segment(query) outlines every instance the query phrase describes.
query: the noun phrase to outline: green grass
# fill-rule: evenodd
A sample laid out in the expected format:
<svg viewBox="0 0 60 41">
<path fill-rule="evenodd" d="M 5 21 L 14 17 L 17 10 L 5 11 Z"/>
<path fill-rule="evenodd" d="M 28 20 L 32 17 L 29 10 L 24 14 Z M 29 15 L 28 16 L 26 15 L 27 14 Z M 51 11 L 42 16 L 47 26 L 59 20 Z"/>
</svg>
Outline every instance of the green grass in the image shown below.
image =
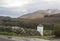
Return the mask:
<svg viewBox="0 0 60 41">
<path fill-rule="evenodd" d="M 36 38 L 43 39 L 49 39 L 49 37 L 47 36 L 27 36 L 19 34 L 17 34 L 13 32 L 0 32 L 0 35 L 4 35 L 13 36 L 24 37 Z M 52 30 L 44 30 L 44 34 L 49 35 L 51 34 L 49 33 L 53 31 Z"/>
<path fill-rule="evenodd" d="M 54 31 L 50 30 L 44 30 L 44 32 L 43 32 L 45 36 L 49 36 L 53 34 L 51 33 Z"/>
<path fill-rule="evenodd" d="M 22 36 L 22 35 L 14 33 L 15 32 L 0 32 L 0 35 L 4 35 L 15 36 Z"/>
</svg>

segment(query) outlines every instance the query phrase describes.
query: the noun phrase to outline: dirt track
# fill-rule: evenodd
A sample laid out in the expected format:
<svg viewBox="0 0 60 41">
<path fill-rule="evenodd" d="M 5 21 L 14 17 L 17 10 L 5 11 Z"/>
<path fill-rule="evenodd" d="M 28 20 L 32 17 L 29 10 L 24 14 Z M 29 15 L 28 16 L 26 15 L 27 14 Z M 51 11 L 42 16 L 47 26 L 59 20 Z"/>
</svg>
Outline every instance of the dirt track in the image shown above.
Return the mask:
<svg viewBox="0 0 60 41">
<path fill-rule="evenodd" d="M 16 37 L 8 36 L 0 35 L 0 41 L 60 41 L 60 39 L 48 40 L 41 39 L 35 38 L 30 38 L 20 37 Z"/>
</svg>

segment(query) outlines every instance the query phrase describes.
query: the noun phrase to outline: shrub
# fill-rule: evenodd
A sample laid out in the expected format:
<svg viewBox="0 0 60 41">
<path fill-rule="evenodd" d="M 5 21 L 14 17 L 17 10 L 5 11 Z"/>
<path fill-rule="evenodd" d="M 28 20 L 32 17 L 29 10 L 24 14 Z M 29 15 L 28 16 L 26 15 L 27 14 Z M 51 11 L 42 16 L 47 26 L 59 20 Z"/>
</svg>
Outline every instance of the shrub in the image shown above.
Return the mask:
<svg viewBox="0 0 60 41">
<path fill-rule="evenodd" d="M 52 34 L 52 30 L 44 30 L 44 36 L 51 36 Z"/>
<path fill-rule="evenodd" d="M 60 37 L 60 24 L 57 24 L 53 27 L 55 27 L 54 33 L 56 37 Z"/>
<path fill-rule="evenodd" d="M 31 36 L 41 36 L 39 32 L 37 30 L 31 29 L 26 29 L 25 32 L 26 30 L 26 35 Z"/>
</svg>

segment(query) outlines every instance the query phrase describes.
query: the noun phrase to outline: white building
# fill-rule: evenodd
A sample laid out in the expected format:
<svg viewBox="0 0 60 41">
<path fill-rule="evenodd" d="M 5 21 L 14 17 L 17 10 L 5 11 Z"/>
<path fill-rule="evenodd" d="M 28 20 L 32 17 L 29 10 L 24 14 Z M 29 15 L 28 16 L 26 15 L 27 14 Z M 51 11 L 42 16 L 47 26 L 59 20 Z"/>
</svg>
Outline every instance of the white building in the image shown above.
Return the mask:
<svg viewBox="0 0 60 41">
<path fill-rule="evenodd" d="M 43 25 L 39 24 L 37 27 L 37 31 L 41 34 L 42 37 L 43 35 L 43 27 L 44 29 Z"/>
</svg>

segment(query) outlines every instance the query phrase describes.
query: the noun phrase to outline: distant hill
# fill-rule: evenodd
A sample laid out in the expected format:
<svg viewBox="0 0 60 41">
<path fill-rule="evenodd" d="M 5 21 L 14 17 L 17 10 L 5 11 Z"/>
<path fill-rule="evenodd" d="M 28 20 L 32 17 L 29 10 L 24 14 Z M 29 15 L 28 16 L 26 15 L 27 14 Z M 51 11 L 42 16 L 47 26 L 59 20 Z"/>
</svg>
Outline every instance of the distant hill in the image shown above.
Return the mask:
<svg viewBox="0 0 60 41">
<path fill-rule="evenodd" d="M 10 19 L 10 17 L 6 16 L 0 16 L 0 19 Z"/>
<path fill-rule="evenodd" d="M 49 16 L 42 18 L 33 19 L 30 21 L 28 22 L 33 23 L 50 23 L 55 24 L 56 23 L 60 23 L 60 13 L 56 14 L 50 15 Z"/>
<path fill-rule="evenodd" d="M 15 23 L 17 21 L 23 21 L 25 23 L 32 23 L 36 24 L 34 23 L 38 24 L 42 23 L 40 24 L 45 23 L 60 23 L 60 13 L 56 11 L 56 13 L 53 9 L 52 11 L 50 10 L 41 10 L 28 14 L 22 16 L 17 18 L 13 18 L 6 16 L 7 17 L 3 16 L 0 16 L 0 24 L 4 22 L 5 21 L 10 23 L 14 22 Z"/>
<path fill-rule="evenodd" d="M 33 19 L 42 18 L 46 15 L 50 15 L 58 13 L 60 13 L 60 11 L 58 10 L 52 9 L 54 10 L 49 9 L 47 10 L 39 10 L 35 12 L 23 15 L 24 16 L 22 16 L 18 18 L 29 19 Z"/>
<path fill-rule="evenodd" d="M 54 14 L 47 17 L 60 17 L 60 13 L 56 13 L 58 14 Z"/>
<path fill-rule="evenodd" d="M 42 18 L 44 17 L 44 15 L 48 14 L 47 11 L 43 10 L 39 10 L 41 11 L 38 11 L 31 13 L 24 15 L 18 18 L 30 19 Z"/>
<path fill-rule="evenodd" d="M 4 20 L 8 21 L 6 20 L 13 21 L 17 21 L 21 19 L 16 18 L 12 18 L 8 16 L 0 16 L 0 21 Z"/>
</svg>

